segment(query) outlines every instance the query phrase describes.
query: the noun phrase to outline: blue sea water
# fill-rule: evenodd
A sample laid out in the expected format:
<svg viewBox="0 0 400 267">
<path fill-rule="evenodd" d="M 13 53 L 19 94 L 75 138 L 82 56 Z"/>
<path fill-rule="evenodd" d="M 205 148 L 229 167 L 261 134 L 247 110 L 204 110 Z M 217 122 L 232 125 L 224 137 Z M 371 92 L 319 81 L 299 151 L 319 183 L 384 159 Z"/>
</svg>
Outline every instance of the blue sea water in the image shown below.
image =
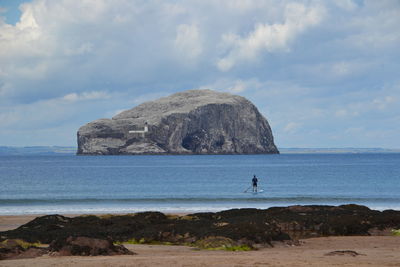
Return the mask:
<svg viewBox="0 0 400 267">
<path fill-rule="evenodd" d="M 39 214 L 122 213 L 143 211 L 180 212 L 217 211 L 226 209 L 247 207 L 262 208 L 302 204 L 323 204 L 336 205 L 352 203 L 365 205 L 374 209 L 400 209 L 400 154 L 283 154 L 279 155 L 201 155 L 169 156 L 77 156 L 73 155 L 59 156 L 0 156 L 0 214 Z M 259 185 L 263 192 L 256 194 L 243 192 L 250 186 L 253 173 L 259 177 Z"/>
</svg>

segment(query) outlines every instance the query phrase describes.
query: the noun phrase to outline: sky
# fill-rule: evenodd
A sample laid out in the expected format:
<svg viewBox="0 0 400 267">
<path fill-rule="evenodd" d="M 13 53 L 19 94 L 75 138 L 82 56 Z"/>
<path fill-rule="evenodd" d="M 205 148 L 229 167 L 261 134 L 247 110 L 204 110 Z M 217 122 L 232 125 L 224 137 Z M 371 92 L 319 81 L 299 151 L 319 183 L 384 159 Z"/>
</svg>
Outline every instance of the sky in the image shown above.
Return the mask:
<svg viewBox="0 0 400 267">
<path fill-rule="evenodd" d="M 400 148 L 400 0 L 298 0 L 179 0 L 171 1 L 149 0 L 31 0 L 0 0 L 0 146 L 34 146 L 47 145 L 76 146 L 76 133 L 80 126 L 98 118 L 110 118 L 119 112 L 133 107 L 141 103 L 188 89 L 209 89 L 241 95 L 253 102 L 270 123 L 277 147 L 369 147 Z"/>
</svg>

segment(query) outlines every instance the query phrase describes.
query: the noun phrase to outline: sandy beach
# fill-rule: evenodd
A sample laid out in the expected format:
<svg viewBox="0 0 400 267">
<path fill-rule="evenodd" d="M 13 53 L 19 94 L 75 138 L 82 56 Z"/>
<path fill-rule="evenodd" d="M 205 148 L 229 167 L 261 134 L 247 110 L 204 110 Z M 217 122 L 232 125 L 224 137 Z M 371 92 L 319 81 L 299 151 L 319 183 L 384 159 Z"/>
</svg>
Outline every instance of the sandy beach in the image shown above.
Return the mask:
<svg viewBox="0 0 400 267">
<path fill-rule="evenodd" d="M 44 256 L 32 259 L 4 260 L 0 262 L 0 266 L 392 266 L 400 266 L 400 237 L 390 236 L 350 236 L 345 237 L 322 237 L 301 240 L 301 246 L 289 246 L 278 243 L 272 248 L 263 248 L 256 251 L 247 251 L 237 252 L 200 250 L 184 246 L 138 245 L 126 245 L 126 247 L 138 254 L 130 256 L 60 257 Z M 36 215 L 28 215 L 26 216 L 0 216 L 0 231 L 16 228 L 38 216 Z M 326 255 L 333 251 L 344 251 L 347 250 L 356 251 L 359 255 L 354 256 L 350 253 L 342 255 Z"/>
</svg>

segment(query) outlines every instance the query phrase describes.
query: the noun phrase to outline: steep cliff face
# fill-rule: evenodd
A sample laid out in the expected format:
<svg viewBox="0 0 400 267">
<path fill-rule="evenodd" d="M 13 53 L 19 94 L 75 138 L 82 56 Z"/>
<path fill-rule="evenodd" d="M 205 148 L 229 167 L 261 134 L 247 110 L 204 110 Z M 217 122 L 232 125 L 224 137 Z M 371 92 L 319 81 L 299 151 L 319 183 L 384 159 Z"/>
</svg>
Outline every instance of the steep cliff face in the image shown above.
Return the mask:
<svg viewBox="0 0 400 267">
<path fill-rule="evenodd" d="M 132 109 L 124 111 L 110 119 L 100 119 L 89 123 L 81 127 L 78 132 L 78 154 L 216 154 L 245 154 L 268 153 L 279 153 L 274 143 L 272 133 L 268 122 L 251 102 L 240 96 L 217 92 L 210 90 L 189 90 L 156 100 L 144 103 Z"/>
</svg>

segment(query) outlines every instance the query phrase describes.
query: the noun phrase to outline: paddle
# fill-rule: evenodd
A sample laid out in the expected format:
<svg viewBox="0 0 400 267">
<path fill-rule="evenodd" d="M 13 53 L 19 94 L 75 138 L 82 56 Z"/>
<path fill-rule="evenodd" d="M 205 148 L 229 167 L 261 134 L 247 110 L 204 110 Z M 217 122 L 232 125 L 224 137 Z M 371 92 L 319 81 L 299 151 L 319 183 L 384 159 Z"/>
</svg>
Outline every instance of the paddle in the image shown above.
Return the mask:
<svg viewBox="0 0 400 267">
<path fill-rule="evenodd" d="M 248 193 L 246 192 L 253 186 L 251 185 L 244 191 L 244 193 Z"/>
</svg>

